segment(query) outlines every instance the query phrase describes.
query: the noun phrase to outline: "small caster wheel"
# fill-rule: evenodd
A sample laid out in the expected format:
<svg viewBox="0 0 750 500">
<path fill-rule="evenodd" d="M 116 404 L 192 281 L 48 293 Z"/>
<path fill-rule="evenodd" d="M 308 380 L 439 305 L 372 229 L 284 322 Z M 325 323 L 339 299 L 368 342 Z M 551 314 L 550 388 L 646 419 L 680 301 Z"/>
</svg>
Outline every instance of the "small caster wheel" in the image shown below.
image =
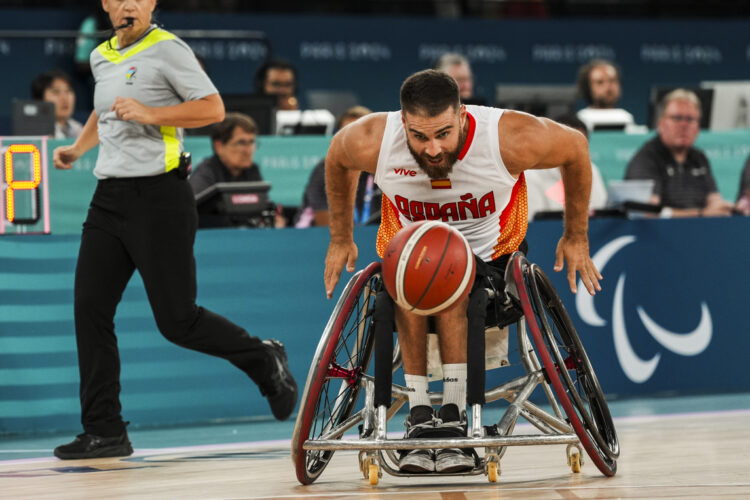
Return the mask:
<svg viewBox="0 0 750 500">
<path fill-rule="evenodd" d="M 377 464 L 369 463 L 368 465 L 369 481 L 370 486 L 377 486 L 379 479 L 379 470 Z"/>
<path fill-rule="evenodd" d="M 500 473 L 499 464 L 496 462 L 488 462 L 487 467 L 488 479 L 490 483 L 497 483 Z"/>
<path fill-rule="evenodd" d="M 581 473 L 581 457 L 579 453 L 572 453 L 569 457 L 569 464 L 573 473 Z"/>
</svg>

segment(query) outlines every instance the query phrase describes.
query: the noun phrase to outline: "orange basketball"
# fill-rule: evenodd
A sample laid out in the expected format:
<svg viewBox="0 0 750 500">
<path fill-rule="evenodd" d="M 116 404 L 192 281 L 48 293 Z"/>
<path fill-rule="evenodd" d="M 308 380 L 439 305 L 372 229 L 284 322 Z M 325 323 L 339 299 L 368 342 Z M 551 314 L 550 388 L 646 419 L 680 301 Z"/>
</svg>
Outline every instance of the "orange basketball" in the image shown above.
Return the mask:
<svg viewBox="0 0 750 500">
<path fill-rule="evenodd" d="M 475 267 L 474 257 L 468 242 L 459 231 L 444 223 L 437 221 L 420 221 L 409 225 L 399 231 L 388 244 L 383 258 L 382 269 L 383 280 L 387 290 L 393 299 L 403 308 L 420 315 L 434 315 L 451 307 L 468 294 L 474 281 Z"/>
</svg>

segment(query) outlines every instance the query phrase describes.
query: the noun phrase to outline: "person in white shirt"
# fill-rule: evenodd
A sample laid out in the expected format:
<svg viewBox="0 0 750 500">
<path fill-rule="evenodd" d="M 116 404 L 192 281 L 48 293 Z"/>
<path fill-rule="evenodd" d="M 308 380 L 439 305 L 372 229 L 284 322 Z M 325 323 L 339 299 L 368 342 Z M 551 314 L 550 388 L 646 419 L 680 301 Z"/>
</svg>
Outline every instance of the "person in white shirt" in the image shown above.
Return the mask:
<svg viewBox="0 0 750 500">
<path fill-rule="evenodd" d="M 75 138 L 79 136 L 83 128 L 82 124 L 72 118 L 75 107 L 75 95 L 70 77 L 61 70 L 51 70 L 38 75 L 31 83 L 31 93 L 32 99 L 55 103 L 55 128 L 54 139 Z"/>
<path fill-rule="evenodd" d="M 593 59 L 579 69 L 577 81 L 578 92 L 587 103 L 587 107 L 579 111 L 577 115 L 580 120 L 584 122 L 589 132 L 596 130 L 618 130 L 635 131 L 636 126 L 632 114 L 617 106 L 622 94 L 620 82 L 620 70 L 614 63 L 600 59 Z"/>
<path fill-rule="evenodd" d="M 563 212 L 565 200 L 564 191 L 560 169 L 555 169 L 529 170 L 525 172 L 527 186 L 528 216 L 529 221 L 533 220 L 538 213 L 545 212 Z M 601 174 L 597 166 L 591 161 L 592 184 L 589 205 L 589 212 L 605 208 L 607 204 L 607 190 Z M 555 121 L 579 131 L 588 138 L 587 126 L 572 113 L 555 118 Z"/>
</svg>

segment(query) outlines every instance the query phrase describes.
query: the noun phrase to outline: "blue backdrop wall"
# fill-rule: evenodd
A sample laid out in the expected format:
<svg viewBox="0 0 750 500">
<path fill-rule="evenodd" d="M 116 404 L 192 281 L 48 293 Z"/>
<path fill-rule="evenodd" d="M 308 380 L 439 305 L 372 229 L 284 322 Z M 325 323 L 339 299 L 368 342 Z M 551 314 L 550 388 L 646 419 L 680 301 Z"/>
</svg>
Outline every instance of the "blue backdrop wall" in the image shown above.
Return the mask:
<svg viewBox="0 0 750 500">
<path fill-rule="evenodd" d="M 750 246 L 750 218 L 734 218 L 722 220 L 593 220 L 590 228 L 591 252 L 604 275 L 603 290 L 592 299 L 584 293 L 572 296 L 561 274 L 549 272 L 578 328 L 608 397 L 623 397 L 742 391 L 750 390 L 750 379 L 745 368 L 750 339 L 746 312 L 750 290 L 747 250 Z M 0 238 L 0 434 L 78 429 L 77 370 L 72 313 L 72 284 L 79 236 L 8 236 Z M 334 303 L 325 299 L 321 275 L 328 236 L 326 229 L 314 228 L 306 230 L 212 230 L 199 232 L 196 245 L 200 304 L 234 320 L 257 336 L 280 338 L 288 347 L 291 368 L 302 387 L 316 346 Z M 137 426 L 270 416 L 268 405 L 248 378 L 228 363 L 170 345 L 157 332 L 140 278 L 134 277 L 117 312 L 116 325 L 122 358 L 122 398 L 125 418 Z M 549 271 L 553 266 L 555 244 L 561 233 L 560 222 L 533 222 L 529 230 L 530 258 Z M 360 250 L 359 269 L 375 259 L 373 226 L 355 230 Z M 503 369 L 492 372 L 490 383 L 506 376 Z"/>
<path fill-rule="evenodd" d="M 578 66 L 594 57 L 614 60 L 623 67 L 623 106 L 633 112 L 640 124 L 646 121 L 649 90 L 653 84 L 695 85 L 703 80 L 747 79 L 750 62 L 750 34 L 746 21 L 590 20 L 456 20 L 421 18 L 253 15 L 249 14 L 195 14 L 162 12 L 158 18 L 168 29 L 228 29 L 261 30 L 267 34 L 274 54 L 288 58 L 299 67 L 301 89 L 352 89 L 364 104 L 378 111 L 398 108 L 398 88 L 406 75 L 431 65 L 442 52 L 450 50 L 465 53 L 474 65 L 478 93 L 492 101 L 495 83 L 574 83 Z M 28 96 L 29 82 L 37 72 L 53 67 L 73 68 L 74 40 L 49 37 L 31 39 L 0 37 L 0 63 L 14 75 L 0 82 L 0 89 L 7 98 Z M 265 46 L 255 41 L 235 40 L 189 40 L 195 51 L 205 59 L 208 71 L 222 93 L 250 92 L 254 71 L 267 55 Z M 32 10 L 6 10 L 0 15 L 0 30 L 76 30 L 88 11 Z M 79 109 L 84 116 L 90 111 L 90 93 L 79 83 Z M 6 133 L 9 99 L 0 101 L 0 134 Z"/>
</svg>

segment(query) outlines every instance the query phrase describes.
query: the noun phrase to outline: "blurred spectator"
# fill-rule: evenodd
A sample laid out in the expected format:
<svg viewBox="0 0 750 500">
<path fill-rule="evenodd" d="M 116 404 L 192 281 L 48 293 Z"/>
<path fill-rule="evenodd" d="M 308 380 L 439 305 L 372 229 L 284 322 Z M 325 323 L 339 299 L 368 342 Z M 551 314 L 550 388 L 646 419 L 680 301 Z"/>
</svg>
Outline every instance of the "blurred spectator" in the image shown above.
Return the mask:
<svg viewBox="0 0 750 500">
<path fill-rule="evenodd" d="M 47 101 L 54 103 L 56 119 L 54 139 L 75 138 L 80 134 L 83 128 L 82 124 L 72 118 L 75 107 L 75 95 L 70 77 L 65 73 L 59 70 L 51 70 L 38 75 L 31 84 L 31 99 Z"/>
<path fill-rule="evenodd" d="M 650 203 L 663 206 L 662 216 L 668 217 L 721 216 L 731 215 L 733 206 L 721 197 L 711 170 L 710 164 L 705 154 L 694 146 L 699 130 L 699 123 L 701 115 L 701 104 L 695 93 L 684 89 L 677 89 L 664 96 L 657 109 L 658 125 L 658 134 L 651 140 L 644 144 L 627 165 L 625 179 L 650 179 L 654 181 L 654 188 Z"/>
<path fill-rule="evenodd" d="M 553 169 L 532 169 L 524 171 L 527 187 L 528 213 L 529 220 L 533 220 L 536 214 L 542 215 L 542 212 L 561 212 L 564 208 L 564 188 L 559 167 Z M 607 190 L 598 167 L 592 161 L 592 182 L 589 206 L 590 211 L 604 209 L 607 204 Z M 555 118 L 557 122 L 578 130 L 588 138 L 588 133 L 586 125 L 572 113 Z"/>
<path fill-rule="evenodd" d="M 76 42 L 76 47 L 74 55 L 74 60 L 77 71 L 82 75 L 87 77 L 91 75 L 91 71 L 89 63 L 91 53 L 97 46 L 100 43 L 99 34 L 105 30 L 112 28 L 111 22 L 107 13 L 102 8 L 95 8 L 91 14 L 84 18 L 79 27 Z M 114 33 L 108 33 L 109 37 L 114 36 Z"/>
<path fill-rule="evenodd" d="M 736 209 L 744 215 L 750 215 L 750 156 L 749 156 L 742 171 L 740 181 L 740 186 L 737 198 Z"/>
<path fill-rule="evenodd" d="M 616 65 L 608 61 L 595 58 L 580 68 L 578 73 L 577 84 L 579 93 L 589 105 L 578 112 L 578 118 L 584 122 L 589 131 L 598 130 L 626 130 L 630 131 L 630 127 L 634 126 L 634 119 L 631 113 L 621 108 L 616 108 L 621 96 L 620 71 Z"/>
<path fill-rule="evenodd" d="M 256 141 L 257 127 L 254 121 L 249 116 L 239 113 L 226 113 L 225 119 L 213 127 L 211 137 L 214 155 L 204 160 L 194 168 L 189 178 L 189 182 L 196 195 L 213 185 L 217 183 L 234 182 L 254 182 L 263 180 L 258 166 L 253 160 L 257 145 Z M 286 223 L 283 217 L 277 215 L 273 225 L 277 227 L 285 227 Z"/>
<path fill-rule="evenodd" d="M 290 62 L 282 59 L 270 59 L 258 68 L 255 75 L 255 92 L 259 94 L 274 95 L 278 96 L 278 110 L 295 110 L 299 109 L 299 104 L 296 96 L 298 80 L 296 70 Z"/>
<path fill-rule="evenodd" d="M 295 227 L 302 228 L 313 226 L 327 226 L 329 218 L 325 181 L 325 158 L 322 158 L 312 171 L 304 192 L 302 204 L 298 213 Z M 374 183 L 372 174 L 362 171 L 357 190 L 355 205 L 355 222 L 359 224 L 365 224 L 371 221 L 380 214 L 380 191 Z M 354 106 L 342 114 L 338 120 L 337 129 L 341 129 L 365 115 L 370 114 L 371 110 L 363 106 Z"/>
<path fill-rule="evenodd" d="M 475 104 L 482 105 L 486 104 L 485 100 L 475 96 L 474 91 L 474 77 L 468 59 L 462 55 L 457 53 L 445 53 L 439 58 L 434 67 L 437 71 L 442 71 L 452 76 L 456 81 L 459 87 L 460 98 L 463 104 Z"/>
</svg>

